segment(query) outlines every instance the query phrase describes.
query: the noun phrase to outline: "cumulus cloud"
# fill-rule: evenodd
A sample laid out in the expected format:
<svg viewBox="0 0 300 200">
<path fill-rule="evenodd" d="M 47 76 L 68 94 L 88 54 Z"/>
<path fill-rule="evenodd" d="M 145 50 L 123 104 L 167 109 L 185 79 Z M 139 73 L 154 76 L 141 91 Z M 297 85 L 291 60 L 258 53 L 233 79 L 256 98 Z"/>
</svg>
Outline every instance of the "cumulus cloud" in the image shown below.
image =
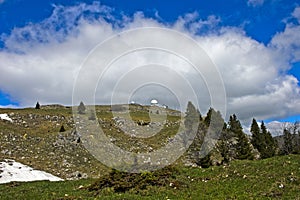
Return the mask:
<svg viewBox="0 0 300 200">
<path fill-rule="evenodd" d="M 279 118 L 300 113 L 300 91 L 297 79 L 286 73 L 291 63 L 300 59 L 299 24 L 287 24 L 284 31 L 275 35 L 269 45 L 265 45 L 249 37 L 239 28 L 218 26 L 221 19 L 216 16 L 210 16 L 206 19 L 201 19 L 197 11 L 180 17 L 173 24 L 164 24 L 159 20 L 145 17 L 142 12 L 138 12 L 131 16 L 115 16 L 112 9 L 98 3 L 88 4 L 83 3 L 72 7 L 54 6 L 53 15 L 39 23 L 16 28 L 8 35 L 0 36 L 6 47 L 0 51 L 1 69 L 0 80 L 0 89 L 19 101 L 21 106 L 33 105 L 37 100 L 43 103 L 54 103 L 71 104 L 73 87 L 81 67 L 89 53 L 99 44 L 112 36 L 117 35 L 117 41 L 122 42 L 122 37 L 118 35 L 122 31 L 140 27 L 154 27 L 169 28 L 191 36 L 206 52 L 218 69 L 223 80 L 226 91 L 228 112 L 222 115 L 236 113 L 245 124 L 250 123 L 253 116 L 258 119 Z M 148 50 L 132 53 L 118 59 L 106 73 L 96 89 L 96 97 L 97 103 L 110 103 L 114 85 L 119 81 L 126 85 L 126 81 L 134 78 L 141 81 L 145 79 L 144 74 L 137 70 L 127 74 L 134 65 L 142 65 L 151 62 L 171 66 L 159 72 L 155 66 L 151 69 L 157 78 L 166 79 L 166 83 L 175 86 L 179 83 L 174 77 L 188 79 L 193 86 L 198 85 L 197 98 L 201 101 L 200 110 L 204 113 L 211 106 L 210 95 L 204 79 L 198 76 L 192 69 L 190 64 L 169 53 Z M 163 103 L 176 107 L 178 102 L 168 87 L 146 85 L 137 89 L 133 95 L 134 99 L 127 99 L 147 103 L 153 95 Z M 136 35 L 132 40 L 146 40 L 153 35 Z M 106 49 L 104 56 L 110 56 L 117 46 Z M 192 53 L 189 48 L 175 42 L 174 46 L 181 45 L 184 51 Z M 292 17 L 299 19 L 299 8 L 293 12 Z M 120 87 L 119 90 L 120 98 L 128 92 Z M 189 97 L 183 88 L 181 92 L 182 97 Z M 255 5 L 264 1 L 248 1 Z M 86 83 L 88 88 L 91 80 L 87 78 Z M 96 74 L 97 68 L 88 75 Z M 204 77 L 213 81 L 215 77 Z M 169 38 L 161 38 L 162 42 Z M 160 95 L 166 92 L 170 95 Z"/>
<path fill-rule="evenodd" d="M 297 20 L 297 22 L 293 22 L 292 20 L 287 22 L 284 31 L 282 32 L 277 33 L 272 39 L 270 46 L 272 46 L 278 50 L 285 57 L 289 60 L 293 62 L 299 62 L 300 60 L 300 7 L 297 7 L 293 12 L 291 18 L 292 19 Z"/>
<path fill-rule="evenodd" d="M 248 7 L 249 6 L 255 7 L 263 5 L 264 1 L 265 0 L 248 0 L 247 3 Z"/>
<path fill-rule="evenodd" d="M 300 23 L 300 7 L 296 7 L 292 14 L 293 17 L 297 19 L 298 23 Z"/>
</svg>

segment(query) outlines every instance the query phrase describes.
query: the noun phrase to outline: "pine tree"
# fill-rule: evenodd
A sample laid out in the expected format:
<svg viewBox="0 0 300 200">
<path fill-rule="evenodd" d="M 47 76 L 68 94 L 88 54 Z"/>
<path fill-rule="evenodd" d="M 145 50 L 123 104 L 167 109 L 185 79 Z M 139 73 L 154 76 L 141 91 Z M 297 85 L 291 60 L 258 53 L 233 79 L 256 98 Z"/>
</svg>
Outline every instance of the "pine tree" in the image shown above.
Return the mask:
<svg viewBox="0 0 300 200">
<path fill-rule="evenodd" d="M 243 129 L 240 122 L 237 118 L 235 114 L 234 114 L 230 116 L 228 124 L 229 126 L 229 130 L 234 133 L 238 133 L 243 130 Z"/>
<path fill-rule="evenodd" d="M 259 127 L 255 119 L 253 119 L 250 132 L 252 133 L 252 137 L 251 142 L 252 144 L 260 153 L 261 158 L 268 158 L 274 156 L 276 151 L 277 145 L 276 141 L 274 139 L 271 134 L 267 129 L 263 121 L 262 120 L 261 127 Z"/>
<path fill-rule="evenodd" d="M 37 102 L 35 108 L 36 109 L 40 109 L 40 105 L 39 102 Z"/>
<path fill-rule="evenodd" d="M 199 117 L 201 116 L 199 112 L 192 103 L 192 102 L 189 101 L 187 107 L 185 118 L 184 124 L 186 129 L 189 130 L 193 130 L 193 128 L 196 124 L 197 126 L 199 122 Z"/>
<path fill-rule="evenodd" d="M 237 144 L 238 146 L 237 151 L 238 149 L 237 154 L 237 158 L 242 160 L 243 159 L 253 159 L 253 155 L 251 151 L 251 148 L 249 144 L 249 141 L 246 135 L 242 132 L 240 132 L 238 137 L 237 140 Z"/>
<path fill-rule="evenodd" d="M 66 131 L 63 125 L 62 125 L 59 131 L 60 132 L 65 132 Z"/>
<path fill-rule="evenodd" d="M 208 126 L 210 125 L 212 113 L 213 112 L 213 108 L 210 108 L 208 111 L 204 120 L 205 125 Z"/>
<path fill-rule="evenodd" d="M 228 123 L 229 125 L 229 129 L 237 139 L 237 143 L 236 150 L 237 150 L 236 154 L 236 158 L 239 159 L 253 159 L 252 149 L 251 148 L 249 141 L 246 135 L 243 131 L 240 121 L 237 118 L 235 114 L 233 114 L 230 118 Z"/>
<path fill-rule="evenodd" d="M 221 134 L 218 147 L 219 151 L 220 152 L 222 157 L 224 158 L 223 162 L 228 163 L 230 160 L 230 145 L 231 145 L 229 141 L 231 138 L 230 132 L 229 132 L 227 128 L 227 124 L 224 122 L 223 130 Z"/>
<path fill-rule="evenodd" d="M 261 133 L 263 137 L 263 145 L 264 145 L 261 152 L 261 157 L 263 158 L 267 158 L 271 157 L 275 155 L 276 148 L 276 144 L 275 141 L 271 135 L 272 134 L 268 131 L 267 130 L 266 126 L 265 126 L 263 121 L 262 120 L 261 127 Z"/>
<path fill-rule="evenodd" d="M 84 114 L 86 109 L 86 108 L 82 101 L 81 101 L 79 106 L 78 107 L 78 113 L 80 114 Z"/>
<path fill-rule="evenodd" d="M 288 129 L 284 129 L 283 134 L 284 141 L 283 152 L 286 156 L 287 155 L 291 153 L 292 153 L 293 149 L 293 137 L 291 133 Z"/>
<path fill-rule="evenodd" d="M 191 139 L 190 136 L 192 134 L 197 134 L 199 123 L 200 122 L 199 118 L 200 114 L 193 104 L 189 100 L 187 107 L 186 113 L 184 121 L 185 129 L 185 134 L 182 135 L 182 139 L 184 147 L 186 148 L 189 141 L 187 140 Z"/>
<path fill-rule="evenodd" d="M 294 151 L 292 152 L 299 154 L 300 152 L 300 121 L 296 121 L 293 126 L 294 143 Z"/>
<path fill-rule="evenodd" d="M 262 147 L 262 139 L 260 131 L 260 129 L 257 122 L 255 118 L 253 118 L 250 131 L 252 135 L 251 142 L 255 149 L 256 148 L 260 153 L 260 151 Z"/>
</svg>

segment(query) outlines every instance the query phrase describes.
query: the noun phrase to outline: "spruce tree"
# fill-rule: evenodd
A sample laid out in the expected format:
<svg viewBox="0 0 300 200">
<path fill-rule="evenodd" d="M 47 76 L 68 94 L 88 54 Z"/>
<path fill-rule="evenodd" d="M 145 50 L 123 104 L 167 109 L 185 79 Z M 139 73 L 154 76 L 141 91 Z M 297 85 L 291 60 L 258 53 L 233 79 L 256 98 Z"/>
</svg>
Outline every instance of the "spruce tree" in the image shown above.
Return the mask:
<svg viewBox="0 0 300 200">
<path fill-rule="evenodd" d="M 80 114 L 84 114 L 86 109 L 86 108 L 82 101 L 81 101 L 79 106 L 78 107 L 78 113 Z"/>
<path fill-rule="evenodd" d="M 296 121 L 293 126 L 294 126 L 293 130 L 294 138 L 294 151 L 292 152 L 299 154 L 300 152 L 300 121 Z"/>
<path fill-rule="evenodd" d="M 263 137 L 262 136 L 263 141 L 263 145 L 264 145 L 261 152 L 261 157 L 263 158 L 267 158 L 271 157 L 275 155 L 276 148 L 276 144 L 275 141 L 271 135 L 271 134 L 267 129 L 263 121 L 262 120 L 261 127 L 261 133 Z"/>
<path fill-rule="evenodd" d="M 208 126 L 210 125 L 211 118 L 213 110 L 213 108 L 210 108 L 208 111 L 204 120 L 205 125 Z"/>
<path fill-rule="evenodd" d="M 199 118 L 200 114 L 193 104 L 189 100 L 187 107 L 186 113 L 184 121 L 185 129 L 185 134 L 182 135 L 182 139 L 184 147 L 186 148 L 191 134 L 196 134 L 196 133 L 198 130 L 199 122 L 200 122 Z"/>
<path fill-rule="evenodd" d="M 237 139 L 236 151 L 236 158 L 239 159 L 253 159 L 253 155 L 251 150 L 252 150 L 248 139 L 246 135 L 243 131 L 240 121 L 237 118 L 235 114 L 233 114 L 230 118 L 228 123 L 229 125 L 229 129 Z"/>
<path fill-rule="evenodd" d="M 40 105 L 39 102 L 37 102 L 35 108 L 36 109 L 40 109 Z"/>
<path fill-rule="evenodd" d="M 192 103 L 192 102 L 189 101 L 187 107 L 184 123 L 186 129 L 190 131 L 195 129 L 194 128 L 194 127 L 199 124 L 199 120 L 200 114 L 199 112 Z"/>
<path fill-rule="evenodd" d="M 276 151 L 277 145 L 276 141 L 274 139 L 271 134 L 267 129 L 263 121 L 262 120 L 261 127 L 259 127 L 255 119 L 253 119 L 250 132 L 252 133 L 252 137 L 251 142 L 252 144 L 260 153 L 261 158 L 268 158 L 274 156 Z"/>
<path fill-rule="evenodd" d="M 252 137 L 251 142 L 254 148 L 256 148 L 259 152 L 261 157 L 265 157 L 262 154 L 264 153 L 265 145 L 265 139 L 256 120 L 256 119 L 253 118 L 250 131 L 252 133 Z"/>
<path fill-rule="evenodd" d="M 62 125 L 59 131 L 60 132 L 65 132 L 66 131 L 63 125 Z"/>
<path fill-rule="evenodd" d="M 240 122 L 237 118 L 235 114 L 234 114 L 230 116 L 228 124 L 229 126 L 229 130 L 234 133 L 238 133 L 243 130 L 243 129 Z"/>
<path fill-rule="evenodd" d="M 286 156 L 287 155 L 291 153 L 292 153 L 293 149 L 293 136 L 289 130 L 288 129 L 284 129 L 283 134 L 284 143 L 283 148 L 283 152 Z"/>
<path fill-rule="evenodd" d="M 231 135 L 227 128 L 227 125 L 224 121 L 224 124 L 222 132 L 220 138 L 218 147 L 219 151 L 224 159 L 223 162 L 228 163 L 230 160 L 230 145 L 231 145 L 229 140 L 231 139 Z"/>
</svg>

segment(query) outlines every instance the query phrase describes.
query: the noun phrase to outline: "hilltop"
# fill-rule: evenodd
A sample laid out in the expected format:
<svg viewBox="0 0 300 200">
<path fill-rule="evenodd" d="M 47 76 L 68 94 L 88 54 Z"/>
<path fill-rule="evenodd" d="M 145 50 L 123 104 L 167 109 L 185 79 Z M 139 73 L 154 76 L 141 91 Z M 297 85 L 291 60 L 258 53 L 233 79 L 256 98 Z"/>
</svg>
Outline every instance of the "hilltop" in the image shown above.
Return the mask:
<svg viewBox="0 0 300 200">
<path fill-rule="evenodd" d="M 13 159 L 36 169 L 44 170 L 56 176 L 66 179 L 73 179 L 90 177 L 94 178 L 106 173 L 108 169 L 93 157 L 84 147 L 80 141 L 80 133 L 76 130 L 71 107 L 67 107 L 60 105 L 48 105 L 40 107 L 41 109 L 28 108 L 20 109 L 0 109 L 0 113 L 5 114 L 12 120 L 0 120 L 0 142 L 1 146 L 0 155 L 0 160 L 7 159 Z M 167 141 L 168 137 L 175 133 L 171 130 L 177 130 L 180 112 L 171 109 L 167 109 L 167 121 L 165 125 L 169 128 L 162 131 L 157 136 L 139 140 L 126 134 L 122 134 L 118 125 L 122 123 L 127 125 L 123 127 L 131 132 L 149 122 L 149 106 L 130 105 L 130 114 L 132 118 L 132 123 L 124 123 L 122 116 L 124 113 L 124 107 L 129 105 L 117 105 L 115 106 L 96 106 L 96 114 L 101 127 L 110 138 L 112 142 L 127 150 L 136 152 L 141 151 L 146 152 L 163 146 Z M 118 116 L 113 116 L 112 110 L 118 113 Z M 159 126 L 163 126 L 163 124 L 153 124 L 152 127 Z M 62 125 L 66 131 L 60 133 Z"/>
<path fill-rule="evenodd" d="M 240 155 L 236 145 L 240 140 L 227 128 L 222 130 L 221 138 L 212 152 L 205 157 L 200 159 L 195 153 L 203 141 L 202 137 L 209 117 L 203 118 L 196 113 L 195 117 L 200 120 L 196 139 L 189 150 L 170 166 L 158 171 L 137 173 L 132 174 L 115 171 L 104 165 L 93 157 L 86 149 L 82 143 L 80 130 L 75 129 L 75 122 L 71 107 L 59 105 L 46 105 L 36 109 L 32 108 L 16 109 L 0 109 L 1 118 L 0 123 L 0 162 L 8 158 L 29 166 L 37 170 L 41 170 L 67 180 L 62 182 L 53 182 L 41 181 L 29 183 L 18 183 L 14 182 L 0 185 L 0 199 L 35 199 L 42 196 L 47 199 L 182 199 L 233 199 L 247 199 L 272 198 L 295 199 L 300 198 L 298 194 L 300 175 L 299 155 L 278 156 L 262 160 L 250 156 L 248 159 L 257 159 L 259 160 L 238 160 Z M 166 118 L 164 123 L 152 122 L 148 113 L 155 115 L 162 111 L 157 107 L 134 105 L 95 106 L 96 116 L 100 126 L 112 143 L 128 151 L 138 153 L 151 152 L 166 145 L 177 132 L 181 122 L 181 112 L 170 109 L 165 110 Z M 135 134 L 138 130 L 142 129 L 158 131 L 156 135 L 138 139 Z M 126 117 L 127 113 L 126 107 L 129 107 L 130 121 Z M 250 144 L 250 153 L 257 152 Z M 231 120 L 231 128 L 238 119 Z M 230 156 L 222 154 L 226 151 Z M 250 141 L 246 136 L 244 141 Z"/>
</svg>

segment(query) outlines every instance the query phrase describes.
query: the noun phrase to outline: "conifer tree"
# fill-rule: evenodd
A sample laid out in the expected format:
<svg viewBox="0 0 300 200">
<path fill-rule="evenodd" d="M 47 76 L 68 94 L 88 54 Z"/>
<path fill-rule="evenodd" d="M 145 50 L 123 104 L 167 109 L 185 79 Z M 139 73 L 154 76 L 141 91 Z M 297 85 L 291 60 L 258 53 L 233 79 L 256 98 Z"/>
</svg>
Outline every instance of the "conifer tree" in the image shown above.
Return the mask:
<svg viewBox="0 0 300 200">
<path fill-rule="evenodd" d="M 189 101 L 187 107 L 185 118 L 184 124 L 186 129 L 189 130 L 193 130 L 193 126 L 197 125 L 199 122 L 199 117 L 201 116 L 199 112 L 192 103 L 192 102 Z"/>
<path fill-rule="evenodd" d="M 243 130 L 243 129 L 240 122 L 237 118 L 235 114 L 234 114 L 230 116 L 228 124 L 229 126 L 229 130 L 234 133 L 238 134 L 239 132 Z"/>
<path fill-rule="evenodd" d="M 293 136 L 289 130 L 288 129 L 284 129 L 283 134 L 284 141 L 283 152 L 286 156 L 287 155 L 291 153 L 292 153 L 293 149 Z"/>
<path fill-rule="evenodd" d="M 63 125 L 62 125 L 59 131 L 60 132 L 65 132 L 66 131 Z"/>
<path fill-rule="evenodd" d="M 231 145 L 229 141 L 231 139 L 231 135 L 227 128 L 227 125 L 224 121 L 224 124 L 223 129 L 221 134 L 219 143 L 218 147 L 219 151 L 220 152 L 222 157 L 224 158 L 223 162 L 228 163 L 230 161 L 230 157 L 229 153 L 230 153 L 229 151 L 231 147 L 229 146 Z"/>
<path fill-rule="evenodd" d="M 256 119 L 253 118 L 250 131 L 252 133 L 252 137 L 251 142 L 254 148 L 255 148 L 261 153 L 263 150 L 265 145 L 264 142 L 264 138 L 262 134 L 259 126 L 256 120 Z"/>
<path fill-rule="evenodd" d="M 81 101 L 79 106 L 78 107 L 78 113 L 80 114 L 84 114 L 86 109 L 86 108 L 82 101 Z"/>
<path fill-rule="evenodd" d="M 210 108 L 208 111 L 204 120 L 205 125 L 208 126 L 209 126 L 210 123 L 213 110 L 213 108 Z"/>
<path fill-rule="evenodd" d="M 276 141 L 274 139 L 271 134 L 267 129 L 263 121 L 262 121 L 260 129 L 259 127 L 256 120 L 254 119 L 253 119 L 250 132 L 252 133 L 252 137 L 251 142 L 252 144 L 260 153 L 261 158 L 268 158 L 274 156 L 276 151 L 277 145 Z"/>
<path fill-rule="evenodd" d="M 294 143 L 294 151 L 292 152 L 299 154 L 300 152 L 300 121 L 296 121 L 293 126 Z"/>
<path fill-rule="evenodd" d="M 253 155 L 251 149 L 251 145 L 250 147 L 249 141 L 246 135 L 243 131 L 240 121 L 237 118 L 235 114 L 233 114 L 230 118 L 228 123 L 229 125 L 229 129 L 237 139 L 237 143 L 236 150 L 237 150 L 236 155 L 237 153 L 236 158 L 239 159 L 253 159 Z"/>
<path fill-rule="evenodd" d="M 275 155 L 276 148 L 276 144 L 275 141 L 271 135 L 271 134 L 267 129 L 263 121 L 262 120 L 261 127 L 261 133 L 263 137 L 263 143 L 264 145 L 262 149 L 261 156 L 263 158 L 267 158 L 271 157 Z"/>
<path fill-rule="evenodd" d="M 193 104 L 189 100 L 187 107 L 186 113 L 184 121 L 185 129 L 185 134 L 182 135 L 182 139 L 184 147 L 186 148 L 191 134 L 195 134 L 197 133 L 200 120 L 199 119 L 200 114 Z"/>
<path fill-rule="evenodd" d="M 36 109 L 40 109 L 40 105 L 39 102 L 37 102 L 35 108 Z"/>
</svg>

